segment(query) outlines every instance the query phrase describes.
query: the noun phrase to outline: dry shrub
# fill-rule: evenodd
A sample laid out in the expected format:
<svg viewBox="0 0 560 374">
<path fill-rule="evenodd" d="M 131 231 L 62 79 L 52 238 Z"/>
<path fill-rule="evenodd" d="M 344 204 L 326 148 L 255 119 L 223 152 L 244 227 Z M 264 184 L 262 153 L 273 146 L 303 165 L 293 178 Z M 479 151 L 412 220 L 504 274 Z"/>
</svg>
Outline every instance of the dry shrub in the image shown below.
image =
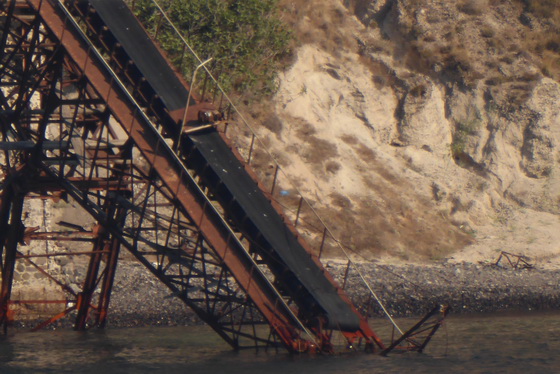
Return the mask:
<svg viewBox="0 0 560 374">
<path fill-rule="evenodd" d="M 495 30 L 490 26 L 483 26 L 480 30 L 480 35 L 485 38 L 493 38 L 496 34 Z"/>
<path fill-rule="evenodd" d="M 488 0 L 463 0 L 457 4 L 457 9 L 462 12 L 469 15 L 480 15 L 487 9 L 488 5 Z"/>
<path fill-rule="evenodd" d="M 305 140 L 308 144 L 305 148 L 301 154 L 305 161 L 313 164 L 318 165 L 331 158 L 338 156 L 338 153 L 336 144 L 314 136 L 310 136 Z"/>
<path fill-rule="evenodd" d="M 541 30 L 528 34 L 525 47 L 541 58 L 541 70 L 543 74 L 560 82 L 560 0 L 522 0 L 526 12 L 530 13 L 535 17 L 543 21 L 548 26 Z"/>
<path fill-rule="evenodd" d="M 542 73 L 546 76 L 554 79 L 560 82 L 560 55 L 556 54 L 549 53 L 545 53 L 542 59 L 541 65 L 541 69 Z"/>
<path fill-rule="evenodd" d="M 560 19 L 560 1 L 556 0 L 524 0 L 528 11 L 532 13 L 536 16 L 541 18 L 554 19 L 557 23 Z"/>
<path fill-rule="evenodd" d="M 341 165 L 339 162 L 333 161 L 331 160 L 326 163 L 325 169 L 327 173 L 335 174 L 337 172 L 341 169 Z"/>
<path fill-rule="evenodd" d="M 336 6 L 332 6 L 329 2 L 298 0 L 280 0 L 279 4 L 282 11 L 283 21 L 290 25 L 296 36 L 292 50 L 296 44 L 317 43 L 325 50 L 335 54 L 339 53 L 340 49 L 340 45 L 351 45 L 356 43 L 353 35 L 344 32 L 346 24 L 351 19 L 346 12 Z"/>
<path fill-rule="evenodd" d="M 262 123 L 264 127 L 268 129 L 272 132 L 277 135 L 281 133 L 283 126 L 282 122 L 274 112 L 271 112 L 263 121 Z"/>
<path fill-rule="evenodd" d="M 542 74 L 558 81 L 560 81 L 560 30 L 555 32 L 546 32 L 542 31 L 529 34 L 525 43 L 525 48 L 533 52 L 538 57 L 540 57 L 540 66 Z M 560 2 L 558 6 L 560 7 Z"/>
<path fill-rule="evenodd" d="M 304 140 L 309 137 L 313 136 L 317 132 L 314 126 L 308 122 L 303 119 L 297 117 L 297 121 L 296 125 L 298 126 L 297 130 L 297 134 Z"/>
<path fill-rule="evenodd" d="M 363 144 L 359 143 L 356 149 L 356 150 L 358 154 L 359 158 L 368 163 L 370 163 L 376 160 L 377 158 L 375 151 L 369 148 Z"/>
<path fill-rule="evenodd" d="M 347 197 L 339 193 L 335 192 L 334 192 L 329 195 L 331 199 L 331 203 L 336 206 L 343 209 L 351 209 L 353 205 L 350 199 Z"/>
<path fill-rule="evenodd" d="M 341 140 L 345 142 L 345 143 L 350 145 L 354 145 L 358 143 L 358 139 L 353 135 L 343 135 L 341 138 Z"/>
</svg>

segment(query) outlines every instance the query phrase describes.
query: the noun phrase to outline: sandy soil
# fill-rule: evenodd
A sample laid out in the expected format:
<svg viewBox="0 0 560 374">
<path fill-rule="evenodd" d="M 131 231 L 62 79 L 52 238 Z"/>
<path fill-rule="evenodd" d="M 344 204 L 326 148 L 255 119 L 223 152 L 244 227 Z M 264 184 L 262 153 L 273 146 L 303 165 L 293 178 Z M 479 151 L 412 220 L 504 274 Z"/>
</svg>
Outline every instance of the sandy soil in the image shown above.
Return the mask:
<svg viewBox="0 0 560 374">
<path fill-rule="evenodd" d="M 345 8 L 341 1 L 331 0 L 291 8 L 290 16 L 301 38 L 293 64 L 279 76 L 279 90 L 273 101 L 274 110 L 263 110 L 266 118 L 274 117 L 279 124 L 275 127 L 254 125 L 257 131 L 298 190 L 314 204 L 340 241 L 364 258 L 392 264 L 453 262 L 491 263 L 504 251 L 529 257 L 539 269 L 560 269 L 560 236 L 557 198 L 560 185 L 560 168 L 531 140 L 541 136 L 555 143 L 560 116 L 552 103 L 560 91 L 559 83 L 545 77 L 538 78 L 527 89 L 527 99 L 513 112 L 501 107 L 490 110 L 483 91 L 494 88 L 481 85 L 459 90 L 452 81 L 442 85 L 437 76 L 420 73 L 398 60 L 399 42 L 405 47 L 402 28 L 421 30 L 427 35 L 437 32 L 450 20 L 464 25 L 455 37 L 465 37 L 464 48 L 479 55 L 486 40 L 469 28 L 486 22 L 496 30 L 510 30 L 510 38 L 521 37 L 525 26 L 511 19 L 521 8 L 505 4 L 485 14 L 431 0 L 413 20 L 406 1 L 394 2 L 393 10 L 379 26 L 364 26 L 367 14 L 377 14 L 389 1 L 351 2 L 356 8 Z M 519 55 L 508 65 L 506 74 L 520 75 L 536 69 L 536 60 L 528 55 Z M 465 121 L 472 118 L 478 127 L 466 136 L 464 148 L 459 156 L 452 150 Z M 550 163 L 551 173 L 539 176 L 529 173 L 530 168 L 542 169 L 541 161 Z M 497 105 L 511 88 L 504 85 L 491 101 Z M 447 15 L 436 22 L 429 19 L 438 12 Z M 529 139 L 527 133 L 540 126 L 539 134 Z M 494 71 L 487 68 L 478 73 L 492 75 Z M 483 57 L 498 62 L 498 54 Z M 375 45 L 374 52 L 364 53 L 369 45 Z"/>
</svg>

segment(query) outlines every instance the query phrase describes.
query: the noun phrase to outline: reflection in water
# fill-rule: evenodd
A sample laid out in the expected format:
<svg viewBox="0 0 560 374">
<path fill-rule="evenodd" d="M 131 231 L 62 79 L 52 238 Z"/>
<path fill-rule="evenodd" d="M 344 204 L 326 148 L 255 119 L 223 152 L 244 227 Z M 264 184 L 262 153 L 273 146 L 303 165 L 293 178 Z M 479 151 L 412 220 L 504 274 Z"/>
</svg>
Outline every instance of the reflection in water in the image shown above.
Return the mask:
<svg viewBox="0 0 560 374">
<path fill-rule="evenodd" d="M 428 373 L 439 372 L 470 373 L 497 372 L 512 373 L 555 372 L 560 365 L 560 314 L 534 314 L 520 316 L 500 315 L 469 317 L 451 317 L 423 355 L 412 353 L 396 355 L 385 358 L 375 355 L 358 353 L 333 356 L 290 356 L 284 353 L 246 352 L 234 353 L 207 327 L 191 327 L 112 329 L 101 331 L 76 332 L 71 330 L 45 331 L 34 333 L 19 331 L 0 338 L 0 373 L 100 373 L 104 374 L 125 373 L 257 373 L 261 374 L 290 373 L 384 373 L 403 372 Z M 389 335 L 391 331 L 380 331 L 385 335 Z"/>
</svg>

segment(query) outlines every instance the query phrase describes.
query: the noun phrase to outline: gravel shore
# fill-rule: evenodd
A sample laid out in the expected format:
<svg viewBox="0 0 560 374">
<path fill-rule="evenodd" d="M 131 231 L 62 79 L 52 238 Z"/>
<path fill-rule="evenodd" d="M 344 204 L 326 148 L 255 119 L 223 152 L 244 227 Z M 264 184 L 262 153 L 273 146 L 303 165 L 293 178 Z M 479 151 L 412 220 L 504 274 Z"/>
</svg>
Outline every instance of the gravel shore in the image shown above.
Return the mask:
<svg viewBox="0 0 560 374">
<path fill-rule="evenodd" d="M 445 263 L 434 265 L 383 265 L 376 263 L 360 263 L 358 268 L 392 317 L 415 317 L 423 315 L 439 303 L 450 305 L 452 314 L 490 313 L 504 311 L 543 311 L 560 310 L 560 270 L 525 269 L 466 263 L 453 264 Z M 108 327 L 124 327 L 197 325 L 202 323 L 193 312 L 140 264 L 132 262 L 122 262 L 119 266 L 111 298 Z M 362 314 L 372 317 L 384 317 L 382 309 L 372 297 L 355 269 L 349 272 L 346 284 L 346 291 Z M 339 264 L 327 263 L 327 269 L 341 283 L 346 267 Z M 49 328 L 71 328 L 74 318 L 66 318 L 55 323 Z M 30 327 L 36 325 L 35 321 L 16 322 L 16 327 Z"/>
<path fill-rule="evenodd" d="M 468 263 L 454 264 L 447 263 L 435 265 L 407 265 L 401 266 L 368 263 L 359 265 L 361 272 L 391 315 L 395 317 L 421 316 L 438 303 L 444 303 L 450 305 L 454 314 L 495 312 L 504 311 L 560 310 L 560 271 L 536 269 L 520 269 Z M 120 266 L 113 293 L 109 321 L 109 326 L 176 325 L 189 325 L 201 323 L 195 315 L 179 300 L 171 295 L 166 287 L 161 284 L 139 264 L 130 263 Z M 357 271 L 350 271 L 347 283 L 347 291 L 362 313 L 372 316 L 383 316 L 380 306 L 371 297 L 366 287 L 361 284 Z M 345 267 L 340 265 L 328 265 L 327 269 L 336 277 L 344 274 Z"/>
<path fill-rule="evenodd" d="M 423 314 L 439 303 L 449 304 L 453 313 L 483 313 L 505 311 L 560 310 L 560 271 L 551 271 L 535 269 L 516 269 L 487 265 L 462 263 L 424 266 L 413 265 L 401 266 L 393 266 L 370 264 L 361 266 L 362 272 L 390 314 L 396 317 L 415 316 Z M 382 310 L 376 302 L 368 303 L 370 296 L 364 286 L 354 286 L 347 290 L 357 304 L 369 315 L 382 315 Z M 348 284 L 358 284 L 357 279 L 350 279 Z M 368 311 L 367 304 L 371 305 Z"/>
</svg>

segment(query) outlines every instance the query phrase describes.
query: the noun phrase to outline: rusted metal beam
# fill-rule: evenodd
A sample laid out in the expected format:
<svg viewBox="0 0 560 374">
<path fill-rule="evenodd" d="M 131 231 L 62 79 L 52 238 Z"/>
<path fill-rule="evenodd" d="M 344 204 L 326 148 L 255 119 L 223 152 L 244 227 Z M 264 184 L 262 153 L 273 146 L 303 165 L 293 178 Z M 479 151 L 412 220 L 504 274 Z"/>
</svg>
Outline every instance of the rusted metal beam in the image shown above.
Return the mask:
<svg viewBox="0 0 560 374">
<path fill-rule="evenodd" d="M 11 186 L 5 186 L 1 192 L 0 207 L 0 258 L 3 254 L 3 253 L 7 238 L 7 236 L 10 232 L 9 227 L 10 209 L 12 205 L 12 201 L 14 196 L 13 189 Z"/>
<path fill-rule="evenodd" d="M 527 256 L 514 254 L 508 252 L 502 251 L 499 256 L 495 263 L 496 266 L 499 266 L 502 259 L 505 258 L 510 266 L 514 269 L 530 269 L 534 268 L 534 264 L 530 263 L 531 259 Z"/>
<path fill-rule="evenodd" d="M 6 240 L 1 260 L 2 273 L 1 277 L 2 281 L 0 291 L 0 321 L 4 334 L 7 333 L 8 325 L 10 321 L 9 314 L 9 303 L 11 295 L 18 243 L 21 241 L 24 229 L 21 218 L 23 211 L 24 193 L 20 191 L 14 193 L 13 199 L 11 202 L 9 230 L 6 236 Z M 3 205 L 6 203 L 4 200 Z"/>
<path fill-rule="evenodd" d="M 380 353 L 385 356 L 393 350 L 402 351 L 415 351 L 421 353 L 425 348 L 439 328 L 441 327 L 450 310 L 449 306 L 441 304 L 435 307 L 430 311 L 418 322 L 390 345 Z M 401 346 L 401 342 L 407 344 L 406 346 Z M 423 336 L 420 334 L 427 333 Z"/>
<path fill-rule="evenodd" d="M 54 231 L 46 232 L 42 232 L 36 231 L 40 228 L 36 227 L 37 228 L 26 228 L 23 239 L 25 243 L 27 243 L 32 240 L 39 240 L 62 241 L 91 241 L 97 238 L 98 233 L 94 231 L 73 231 L 75 232 L 61 231 L 56 232 Z"/>
<path fill-rule="evenodd" d="M 32 258 L 45 258 L 58 257 L 69 256 L 92 255 L 100 253 L 105 254 L 111 253 L 108 251 L 82 251 L 80 252 L 58 252 L 46 254 L 41 254 L 27 255 L 19 254 L 18 253 L 17 258 L 31 259 Z"/>
<path fill-rule="evenodd" d="M 44 150 L 55 150 L 67 148 L 69 143 L 65 142 L 47 141 L 40 144 L 30 140 L 27 141 L 20 141 L 10 142 L 12 141 L 4 142 L 6 141 L 0 142 L 0 150 L 7 151 L 15 151 L 13 150 L 22 151 L 29 151 L 34 149 L 39 146 Z"/>
<path fill-rule="evenodd" d="M 103 191 L 114 191 L 119 190 L 130 191 L 131 187 L 130 183 L 121 181 L 123 180 L 112 178 L 90 178 L 68 177 L 67 179 L 77 186 L 80 190 Z M 54 181 L 46 178 L 42 178 L 35 181 L 29 185 L 30 191 L 41 191 L 45 192 L 50 191 L 61 191 L 61 188 L 57 181 Z"/>
<path fill-rule="evenodd" d="M 41 323 L 32 329 L 31 331 L 36 331 L 40 330 L 53 323 L 63 318 L 76 309 L 76 305 L 70 307 L 56 315 Z"/>
<path fill-rule="evenodd" d="M 34 300 L 28 299 L 30 300 L 10 300 L 9 303 L 11 305 L 16 305 L 35 304 L 64 304 L 75 303 L 75 301 L 63 300 Z"/>
<path fill-rule="evenodd" d="M 110 252 L 107 259 L 103 280 L 100 291 L 99 301 L 97 310 L 98 312 L 96 319 L 96 326 L 103 329 L 106 325 L 111 294 L 117 267 L 120 250 L 120 241 L 115 237 L 111 237 Z"/>
<path fill-rule="evenodd" d="M 102 231 L 95 241 L 94 248 L 91 255 L 82 291 L 78 294 L 78 298 L 76 308 L 77 312 L 76 321 L 74 327 L 77 330 L 85 330 L 87 326 L 87 323 L 90 311 L 90 307 L 94 293 L 97 287 L 97 278 L 98 272 L 101 266 L 101 261 L 103 257 L 103 254 L 109 252 L 110 246 L 108 239 L 108 233 Z"/>
<path fill-rule="evenodd" d="M 291 311 L 283 306 L 264 279 L 256 278 L 253 274 L 253 265 L 249 260 L 244 250 L 236 243 L 235 236 L 225 230 L 219 217 L 211 208 L 206 201 L 200 199 L 199 192 L 180 163 L 170 149 L 146 122 L 139 109 L 130 104 L 130 100 L 122 89 L 115 86 L 115 79 L 105 73 L 105 69 L 87 47 L 83 45 L 79 35 L 66 27 L 63 16 L 47 1 L 29 0 L 35 9 L 39 12 L 49 28 L 65 47 L 70 56 L 78 66 L 84 67 L 83 72 L 100 96 L 105 99 L 116 119 L 123 125 L 124 129 L 133 140 L 144 157 L 158 174 L 168 189 L 173 192 L 175 199 L 188 214 L 196 219 L 198 225 L 208 241 L 236 278 L 239 284 L 249 295 L 287 346 L 296 338 L 294 328 L 297 324 Z M 206 320 L 212 326 L 214 321 Z M 214 325 L 218 332 L 221 327 Z"/>
<path fill-rule="evenodd" d="M 77 294 L 74 291 L 69 285 L 65 284 L 50 274 L 44 269 L 40 266 L 38 265 L 29 258 L 25 257 L 22 253 L 18 252 L 18 257 L 21 258 L 33 267 L 47 278 L 59 286 L 67 293 L 77 298 Z"/>
</svg>

